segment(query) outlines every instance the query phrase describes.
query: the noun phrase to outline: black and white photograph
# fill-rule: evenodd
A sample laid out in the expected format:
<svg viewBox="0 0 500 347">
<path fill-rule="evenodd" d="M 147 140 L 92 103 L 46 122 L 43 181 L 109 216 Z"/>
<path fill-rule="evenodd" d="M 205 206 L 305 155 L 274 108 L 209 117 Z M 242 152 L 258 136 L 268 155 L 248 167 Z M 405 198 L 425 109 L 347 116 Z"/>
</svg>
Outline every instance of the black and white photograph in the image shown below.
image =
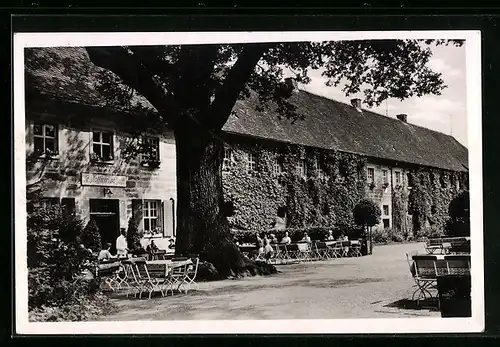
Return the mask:
<svg viewBox="0 0 500 347">
<path fill-rule="evenodd" d="M 480 32 L 474 31 L 349 32 L 21 33 L 14 35 L 14 69 L 16 328 L 19 334 L 85 334 L 280 333 L 392 333 L 479 332 L 484 329 L 483 246 L 482 215 Z"/>
</svg>

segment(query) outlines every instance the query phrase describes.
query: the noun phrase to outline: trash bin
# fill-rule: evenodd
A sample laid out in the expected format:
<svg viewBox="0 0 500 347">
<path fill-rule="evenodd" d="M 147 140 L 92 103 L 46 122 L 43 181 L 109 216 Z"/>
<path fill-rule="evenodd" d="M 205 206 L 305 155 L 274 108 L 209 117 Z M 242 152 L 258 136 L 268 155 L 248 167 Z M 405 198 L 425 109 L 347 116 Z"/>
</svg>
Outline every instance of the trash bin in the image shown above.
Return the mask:
<svg viewBox="0 0 500 347">
<path fill-rule="evenodd" d="M 444 275 L 446 276 L 439 276 L 437 280 L 441 317 L 471 317 L 471 280 L 470 276 Z"/>
</svg>

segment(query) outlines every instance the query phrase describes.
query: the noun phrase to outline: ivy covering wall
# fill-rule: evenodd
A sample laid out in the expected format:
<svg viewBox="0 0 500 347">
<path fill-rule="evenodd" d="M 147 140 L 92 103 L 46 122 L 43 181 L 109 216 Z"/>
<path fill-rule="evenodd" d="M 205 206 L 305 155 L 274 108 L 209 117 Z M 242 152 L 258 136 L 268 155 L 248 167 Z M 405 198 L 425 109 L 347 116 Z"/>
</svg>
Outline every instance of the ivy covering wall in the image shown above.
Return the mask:
<svg viewBox="0 0 500 347">
<path fill-rule="evenodd" d="M 224 194 L 226 201 L 233 202 L 234 214 L 230 219 L 233 228 L 247 230 L 266 230 L 273 227 L 279 207 L 286 207 L 287 228 L 298 228 L 316 226 L 325 226 L 335 228 L 349 227 L 353 225 L 352 210 L 356 203 L 365 196 L 365 159 L 358 155 L 288 145 L 278 145 L 247 142 L 243 143 L 230 143 L 225 146 L 232 151 L 233 160 L 229 168 L 223 171 Z M 300 160 L 304 161 L 307 174 L 303 176 L 298 173 L 297 164 Z M 251 153 L 256 169 L 248 171 L 248 153 Z M 275 165 L 278 165 L 280 174 L 275 173 Z"/>
<path fill-rule="evenodd" d="M 415 168 L 409 171 L 408 180 L 409 190 L 395 189 L 393 193 L 393 226 L 404 234 L 408 234 L 412 230 L 417 232 L 427 228 L 431 228 L 438 231 L 445 232 L 446 225 L 449 219 L 449 207 L 450 203 L 460 192 L 468 188 L 468 175 L 465 173 L 453 172 L 445 170 L 422 168 Z M 408 225 L 406 215 L 411 213 L 412 217 L 413 225 Z"/>
<path fill-rule="evenodd" d="M 352 212 L 354 207 L 359 200 L 366 197 L 371 191 L 367 184 L 365 169 L 367 160 L 363 156 L 336 151 L 318 149 L 295 145 L 276 144 L 263 141 L 241 140 L 227 142 L 225 146 L 232 151 L 232 160 L 223 172 L 223 185 L 225 201 L 232 203 L 234 213 L 229 219 L 231 226 L 235 229 L 264 231 L 273 228 L 279 208 L 286 208 L 286 224 L 287 228 L 326 227 L 334 229 L 351 228 L 354 224 Z M 461 190 L 468 189 L 468 173 L 460 173 L 422 167 L 409 167 L 403 172 L 408 172 L 407 183 L 395 186 L 392 191 L 392 230 L 404 239 L 423 229 L 430 227 L 444 231 L 449 218 L 448 208 L 451 201 L 458 195 Z M 303 159 L 307 172 L 305 176 L 298 173 L 297 164 Z M 248 163 L 250 153 L 251 168 Z"/>
</svg>

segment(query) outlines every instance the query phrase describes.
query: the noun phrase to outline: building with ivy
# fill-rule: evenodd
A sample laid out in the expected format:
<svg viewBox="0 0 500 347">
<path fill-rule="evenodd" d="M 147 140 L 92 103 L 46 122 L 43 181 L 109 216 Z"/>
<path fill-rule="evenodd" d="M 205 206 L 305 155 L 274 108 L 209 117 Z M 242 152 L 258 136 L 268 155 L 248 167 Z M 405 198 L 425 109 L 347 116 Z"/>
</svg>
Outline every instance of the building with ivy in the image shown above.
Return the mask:
<svg viewBox="0 0 500 347">
<path fill-rule="evenodd" d="M 453 137 L 408 123 L 406 116 L 388 117 L 365 110 L 357 98 L 349 105 L 295 89 L 290 99 L 301 118 L 293 121 L 279 116 L 272 107 L 260 109 L 255 96 L 237 102 L 221 136 L 225 149 L 222 171 L 224 195 L 227 203 L 232 207 L 230 222 L 233 228 L 245 230 L 266 230 L 273 226 L 277 215 L 282 213 L 288 227 L 323 226 L 338 228 L 353 225 L 352 210 L 360 199 L 368 197 L 380 205 L 382 213 L 380 228 L 392 228 L 403 234 L 431 225 L 442 227 L 447 220 L 449 203 L 460 191 L 468 189 L 468 150 Z M 44 203 L 61 204 L 85 219 L 94 218 L 104 235 L 103 240 L 112 241 L 118 234 L 119 228 L 126 228 L 129 218 L 135 218 L 145 238 L 158 238 L 160 242 L 176 235 L 176 168 L 175 139 L 171 130 L 163 124 L 143 126 L 142 121 L 155 113 L 146 100 L 133 92 L 135 104 L 133 108 L 121 109 L 121 95 L 107 94 L 102 83 L 103 75 L 112 83 L 113 79 L 91 63 L 84 48 L 33 48 L 26 51 L 26 177 L 29 185 L 40 185 Z M 137 141 L 145 150 L 138 156 L 130 156 L 129 148 Z"/>
</svg>

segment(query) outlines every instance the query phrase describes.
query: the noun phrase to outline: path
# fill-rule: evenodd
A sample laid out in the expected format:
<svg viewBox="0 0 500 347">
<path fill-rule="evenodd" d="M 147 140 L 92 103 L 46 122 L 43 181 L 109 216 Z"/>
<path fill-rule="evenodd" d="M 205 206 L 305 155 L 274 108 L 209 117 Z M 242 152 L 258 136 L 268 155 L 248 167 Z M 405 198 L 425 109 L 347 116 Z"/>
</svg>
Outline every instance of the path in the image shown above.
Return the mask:
<svg viewBox="0 0 500 347">
<path fill-rule="evenodd" d="M 414 283 L 409 271 L 404 252 L 416 250 L 423 251 L 423 244 L 413 243 L 376 246 L 372 255 L 358 258 L 345 258 L 299 264 L 278 266 L 280 274 L 269 276 L 201 283 L 198 291 L 190 291 L 187 295 L 139 300 L 121 298 L 112 300 L 118 305 L 118 311 L 110 315 L 101 317 L 101 320 L 172 320 L 197 319 L 297 319 L 374 318 L 378 317 L 389 318 L 429 316 L 440 317 L 439 311 L 427 309 L 404 308 L 394 303 L 411 297 L 411 288 Z"/>
</svg>

